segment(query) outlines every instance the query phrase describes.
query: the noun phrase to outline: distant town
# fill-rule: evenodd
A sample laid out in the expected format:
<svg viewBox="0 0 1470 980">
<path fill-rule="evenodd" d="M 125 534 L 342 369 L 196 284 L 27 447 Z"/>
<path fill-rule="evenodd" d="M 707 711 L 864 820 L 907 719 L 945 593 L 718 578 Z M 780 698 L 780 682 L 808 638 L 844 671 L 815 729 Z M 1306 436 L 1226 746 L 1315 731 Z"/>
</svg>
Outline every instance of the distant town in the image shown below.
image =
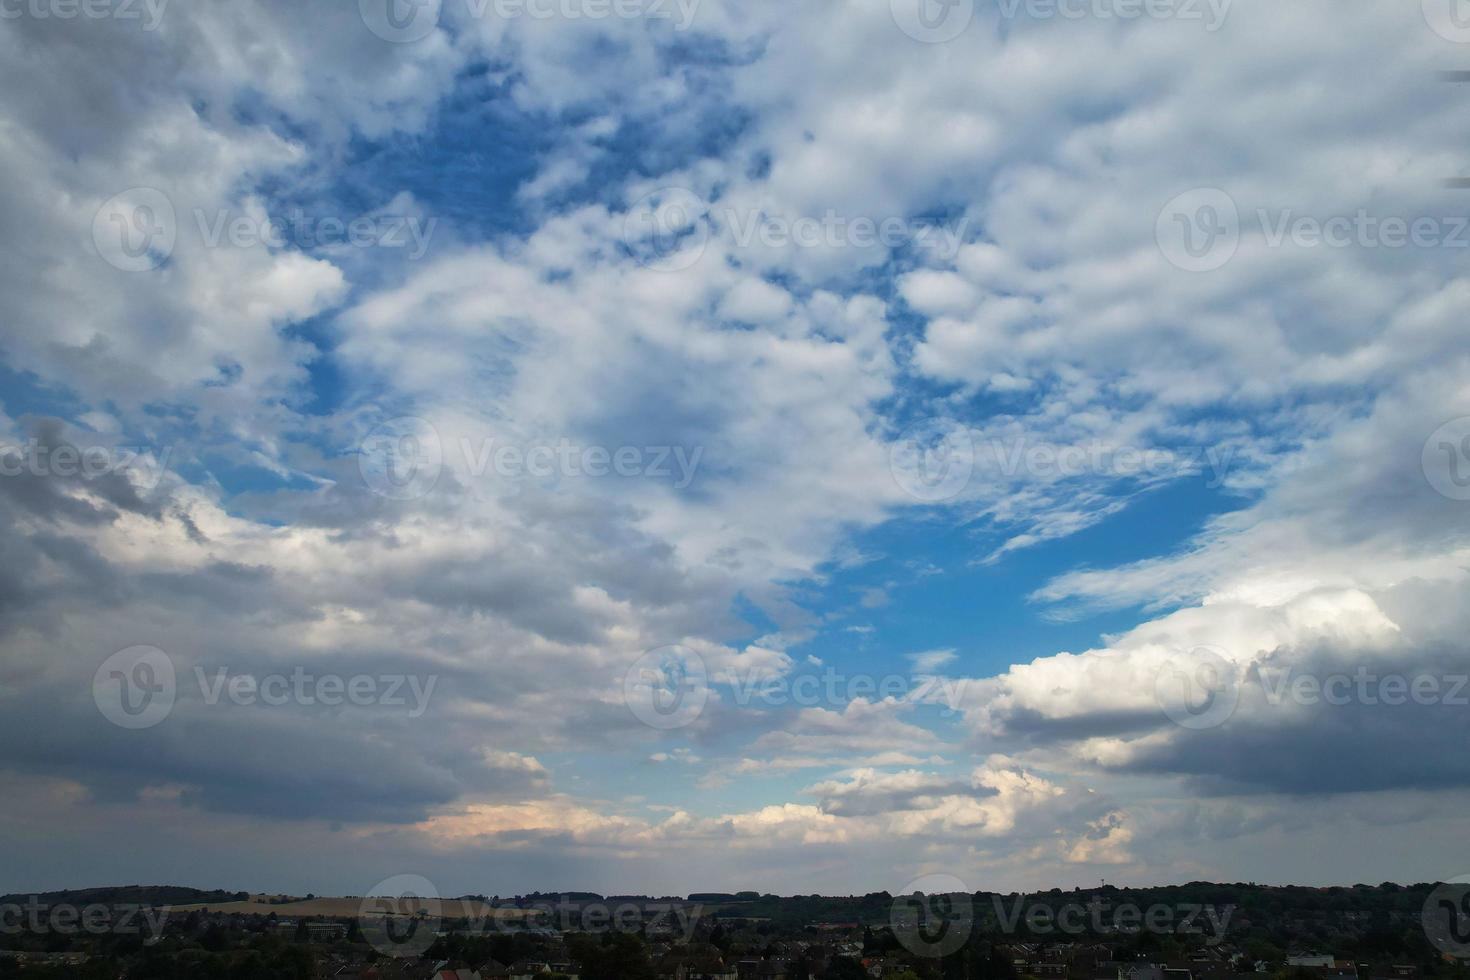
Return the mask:
<svg viewBox="0 0 1470 980">
<path fill-rule="evenodd" d="M 1197 883 L 1157 888 L 1100 887 L 1024 894 L 977 893 L 776 896 L 754 892 L 608 896 L 584 892 L 442 898 L 401 888 L 397 894 L 335 897 L 273 895 L 146 885 L 0 897 L 0 978 L 88 980 L 314 980 L 319 977 L 358 980 L 1422 980 L 1470 980 L 1466 885 L 1389 883 L 1319 888 Z"/>
</svg>

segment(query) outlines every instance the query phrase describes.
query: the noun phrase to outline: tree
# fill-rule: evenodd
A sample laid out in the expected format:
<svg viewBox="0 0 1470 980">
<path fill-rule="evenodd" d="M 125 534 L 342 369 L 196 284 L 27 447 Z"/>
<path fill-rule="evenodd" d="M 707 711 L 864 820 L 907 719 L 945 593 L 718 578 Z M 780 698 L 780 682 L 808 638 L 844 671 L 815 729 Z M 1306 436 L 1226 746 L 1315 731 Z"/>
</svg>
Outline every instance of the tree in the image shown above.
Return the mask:
<svg viewBox="0 0 1470 980">
<path fill-rule="evenodd" d="M 579 976 L 584 980 L 654 980 L 655 974 L 642 939 L 636 934 L 620 932 L 604 933 L 599 943 L 593 936 L 581 935 L 572 937 L 568 948 L 581 965 Z"/>
<path fill-rule="evenodd" d="M 834 956 L 829 960 L 826 972 L 823 975 L 823 980 L 870 980 L 861 963 L 851 957 L 841 956 Z"/>
</svg>

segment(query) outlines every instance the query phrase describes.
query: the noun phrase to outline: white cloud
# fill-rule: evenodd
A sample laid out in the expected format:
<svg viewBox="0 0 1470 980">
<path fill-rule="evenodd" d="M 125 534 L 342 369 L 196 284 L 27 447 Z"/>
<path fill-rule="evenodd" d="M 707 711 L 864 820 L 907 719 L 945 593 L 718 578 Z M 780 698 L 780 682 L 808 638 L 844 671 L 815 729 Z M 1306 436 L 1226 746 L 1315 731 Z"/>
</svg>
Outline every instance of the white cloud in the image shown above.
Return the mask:
<svg viewBox="0 0 1470 980">
<path fill-rule="evenodd" d="M 945 648 L 913 653 L 906 655 L 913 665 L 915 671 L 921 673 L 932 673 L 953 662 L 958 656 L 953 648 Z"/>
</svg>

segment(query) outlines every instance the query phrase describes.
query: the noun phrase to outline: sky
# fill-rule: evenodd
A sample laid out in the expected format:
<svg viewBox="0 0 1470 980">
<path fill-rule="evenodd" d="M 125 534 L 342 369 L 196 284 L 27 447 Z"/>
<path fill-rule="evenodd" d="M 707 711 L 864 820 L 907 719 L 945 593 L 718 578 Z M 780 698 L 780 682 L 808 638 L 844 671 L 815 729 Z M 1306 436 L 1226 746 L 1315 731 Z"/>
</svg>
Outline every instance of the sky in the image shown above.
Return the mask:
<svg viewBox="0 0 1470 980">
<path fill-rule="evenodd" d="M 1470 871 L 1462 839 L 1470 788 L 1470 574 L 1470 196 L 1465 192 L 1470 18 L 1458 0 L 1343 5 L 1317 0 L 236 0 L 5 0 L 0 13 L 0 618 L 0 892 L 138 882 L 357 896 L 398 875 L 422 875 L 442 894 L 896 891 L 939 871 L 978 891 L 1217 880 L 1317 884 L 1435 880 Z"/>
</svg>

